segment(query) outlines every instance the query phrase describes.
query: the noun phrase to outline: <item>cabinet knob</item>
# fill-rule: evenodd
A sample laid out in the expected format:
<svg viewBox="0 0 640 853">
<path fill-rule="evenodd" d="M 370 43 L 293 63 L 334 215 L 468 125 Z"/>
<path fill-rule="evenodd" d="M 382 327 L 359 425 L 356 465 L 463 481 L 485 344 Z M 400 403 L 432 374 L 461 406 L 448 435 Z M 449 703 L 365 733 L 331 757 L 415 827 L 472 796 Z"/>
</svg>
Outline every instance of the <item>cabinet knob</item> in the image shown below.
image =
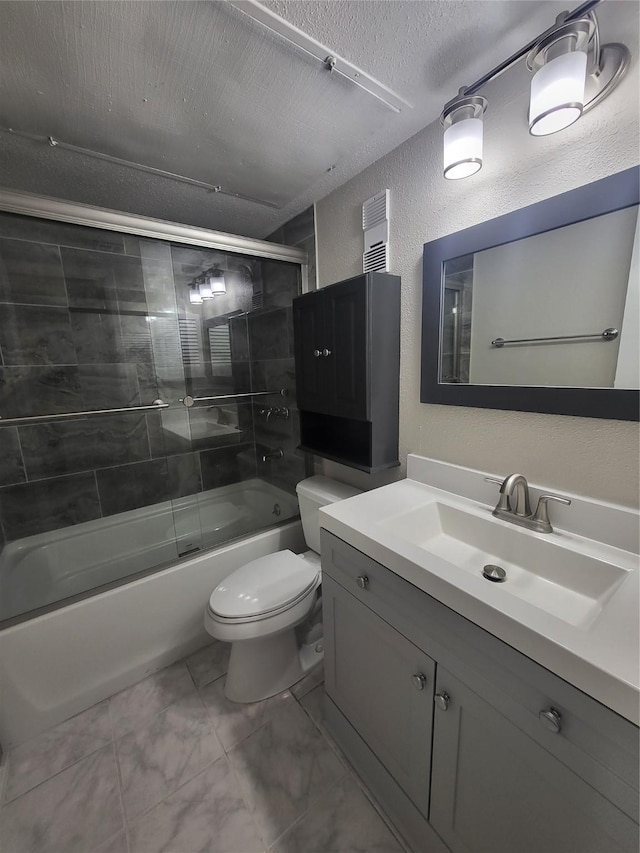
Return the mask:
<svg viewBox="0 0 640 853">
<path fill-rule="evenodd" d="M 326 348 L 324 350 L 323 348 L 322 355 L 325 357 L 327 357 L 331 355 L 331 350 L 330 350 Z"/>
<path fill-rule="evenodd" d="M 412 682 L 416 690 L 423 690 L 426 684 L 427 680 L 426 676 L 420 672 L 416 674 L 412 675 Z"/>
<path fill-rule="evenodd" d="M 447 710 L 449 706 L 450 698 L 446 692 L 435 694 L 434 700 L 438 708 L 443 711 Z"/>
<path fill-rule="evenodd" d="M 538 715 L 539 718 L 543 723 L 551 732 L 558 733 L 561 731 L 561 714 L 555 708 L 551 707 L 550 708 L 541 710 Z"/>
<path fill-rule="evenodd" d="M 322 354 L 321 350 L 315 349 L 313 352 L 314 357 L 319 358 Z"/>
<path fill-rule="evenodd" d="M 369 582 L 368 576 L 364 575 L 359 575 L 356 580 L 357 585 L 362 589 L 367 589 Z"/>
</svg>

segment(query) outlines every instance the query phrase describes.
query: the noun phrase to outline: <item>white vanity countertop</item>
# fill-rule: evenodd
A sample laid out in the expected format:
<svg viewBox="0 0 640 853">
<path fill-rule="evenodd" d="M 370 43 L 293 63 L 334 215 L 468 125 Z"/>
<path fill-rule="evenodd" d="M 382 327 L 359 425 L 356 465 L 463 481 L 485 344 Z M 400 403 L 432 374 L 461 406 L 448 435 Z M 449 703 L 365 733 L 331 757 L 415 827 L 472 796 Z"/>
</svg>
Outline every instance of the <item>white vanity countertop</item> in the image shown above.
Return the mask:
<svg viewBox="0 0 640 853">
<path fill-rule="evenodd" d="M 409 475 L 431 480 L 430 484 L 413 479 L 402 480 L 321 509 L 321 526 L 428 594 L 631 721 L 640 724 L 640 656 L 639 611 L 640 595 L 638 555 L 630 549 L 637 538 L 637 513 L 627 508 L 602 505 L 603 525 L 591 523 L 598 506 L 594 502 L 571 495 L 574 506 L 554 515 L 555 506 L 550 507 L 551 522 L 570 519 L 569 509 L 576 509 L 571 531 L 557 526 L 550 535 L 517 528 L 521 535 L 554 542 L 564 547 L 625 569 L 625 578 L 604 603 L 601 612 L 589 623 L 574 625 L 514 594 L 504 594 L 502 585 L 486 581 L 481 574 L 463 570 L 389 529 L 389 520 L 424 508 L 425 516 L 434 502 L 459 509 L 490 523 L 514 529 L 516 525 L 491 517 L 493 504 L 474 499 L 480 495 L 491 500 L 497 497 L 498 487 L 483 483 L 484 473 L 410 456 Z M 580 535 L 585 523 L 596 540 Z M 540 490 L 532 487 L 532 506 Z"/>
</svg>

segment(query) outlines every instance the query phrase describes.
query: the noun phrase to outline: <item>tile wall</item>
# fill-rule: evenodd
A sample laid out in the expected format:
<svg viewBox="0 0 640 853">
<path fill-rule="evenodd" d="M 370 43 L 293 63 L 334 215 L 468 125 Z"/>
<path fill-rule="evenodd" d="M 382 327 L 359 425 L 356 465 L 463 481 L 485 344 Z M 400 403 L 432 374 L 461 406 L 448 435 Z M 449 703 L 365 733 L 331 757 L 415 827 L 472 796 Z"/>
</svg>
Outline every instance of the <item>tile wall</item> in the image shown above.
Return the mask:
<svg viewBox="0 0 640 853">
<path fill-rule="evenodd" d="M 305 459 L 295 452 L 297 423 L 294 380 L 291 299 L 300 291 L 300 269 L 292 265 L 153 241 L 85 227 L 0 213 L 0 417 L 12 417 L 151 404 L 157 397 L 175 405 L 186 394 L 201 396 L 285 387 L 287 400 L 277 396 L 210 409 L 195 408 L 48 422 L 0 429 L 0 545 L 24 537 L 259 476 L 291 491 L 305 474 Z M 188 283 L 212 265 L 226 270 L 227 294 L 198 306 L 188 304 Z M 228 323 L 230 352 L 228 364 L 211 363 L 210 330 Z M 282 447 L 284 458 L 262 463 L 263 453 Z M 286 405 L 289 419 L 283 413 L 265 412 Z"/>
<path fill-rule="evenodd" d="M 287 389 L 287 406 L 290 411 L 290 418 L 285 420 L 278 416 L 266 418 L 266 414 L 260 414 L 265 407 L 254 401 L 254 418 L 256 442 L 261 445 L 282 447 L 285 455 L 281 461 L 272 465 L 271 479 L 276 485 L 285 486 L 291 480 L 297 481 L 313 473 L 310 455 L 296 450 L 299 443 L 299 413 L 295 404 L 295 374 L 291 301 L 285 301 L 285 293 L 293 293 L 292 281 L 286 289 L 284 280 L 288 270 L 268 268 L 265 278 L 269 283 L 265 285 L 265 295 L 270 304 L 279 304 L 286 308 L 286 317 L 269 321 L 274 334 L 278 334 L 276 324 L 286 325 L 288 340 L 288 351 L 286 355 L 283 335 L 276 340 L 262 333 L 254 326 L 253 337 L 255 343 L 252 367 L 252 379 L 255 388 L 268 386 L 273 381 Z M 316 254 L 314 208 L 311 206 L 265 238 L 270 241 L 299 248 L 307 252 L 308 262 L 308 290 L 317 289 L 315 259 Z M 276 295 L 277 288 L 281 294 Z"/>
</svg>

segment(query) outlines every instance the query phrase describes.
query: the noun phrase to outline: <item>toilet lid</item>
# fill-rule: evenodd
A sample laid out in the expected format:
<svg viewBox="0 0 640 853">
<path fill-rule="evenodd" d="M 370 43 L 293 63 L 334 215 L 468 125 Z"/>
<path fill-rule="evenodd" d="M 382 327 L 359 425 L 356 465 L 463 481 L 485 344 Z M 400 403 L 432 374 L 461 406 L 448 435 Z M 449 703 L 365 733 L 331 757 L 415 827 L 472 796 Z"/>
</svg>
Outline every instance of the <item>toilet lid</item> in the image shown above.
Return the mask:
<svg viewBox="0 0 640 853">
<path fill-rule="evenodd" d="M 246 564 L 232 573 L 216 587 L 210 598 L 209 605 L 211 612 L 225 618 L 244 618 L 253 617 L 281 609 L 301 598 L 316 586 L 319 574 L 318 567 L 310 564 L 289 550 L 285 550 L 261 557 Z"/>
</svg>

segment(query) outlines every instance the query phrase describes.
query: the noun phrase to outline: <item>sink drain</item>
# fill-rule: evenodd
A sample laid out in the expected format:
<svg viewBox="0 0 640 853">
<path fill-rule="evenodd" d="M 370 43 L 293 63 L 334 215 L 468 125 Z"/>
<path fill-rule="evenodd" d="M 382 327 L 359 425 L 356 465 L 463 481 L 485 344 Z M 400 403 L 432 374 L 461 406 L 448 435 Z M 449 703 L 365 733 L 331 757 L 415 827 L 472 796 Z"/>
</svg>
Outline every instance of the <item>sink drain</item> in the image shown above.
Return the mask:
<svg viewBox="0 0 640 853">
<path fill-rule="evenodd" d="M 506 572 L 502 567 L 492 564 L 488 564 L 484 566 L 482 574 L 484 578 L 490 581 L 498 583 L 504 582 L 506 579 Z"/>
</svg>

